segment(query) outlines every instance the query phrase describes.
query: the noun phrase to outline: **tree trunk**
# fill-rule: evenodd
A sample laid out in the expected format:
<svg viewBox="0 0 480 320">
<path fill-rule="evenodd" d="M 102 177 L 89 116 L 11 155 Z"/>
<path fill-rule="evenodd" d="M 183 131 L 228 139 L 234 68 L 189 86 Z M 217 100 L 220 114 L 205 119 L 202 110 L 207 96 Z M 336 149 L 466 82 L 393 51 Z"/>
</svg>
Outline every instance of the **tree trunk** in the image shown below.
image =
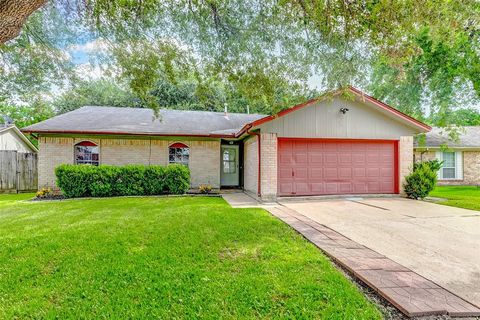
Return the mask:
<svg viewBox="0 0 480 320">
<path fill-rule="evenodd" d="M 9 40 L 15 38 L 20 32 L 22 27 L 29 16 L 46 2 L 46 0 L 0 0 L 0 44 L 2 44 Z"/>
</svg>

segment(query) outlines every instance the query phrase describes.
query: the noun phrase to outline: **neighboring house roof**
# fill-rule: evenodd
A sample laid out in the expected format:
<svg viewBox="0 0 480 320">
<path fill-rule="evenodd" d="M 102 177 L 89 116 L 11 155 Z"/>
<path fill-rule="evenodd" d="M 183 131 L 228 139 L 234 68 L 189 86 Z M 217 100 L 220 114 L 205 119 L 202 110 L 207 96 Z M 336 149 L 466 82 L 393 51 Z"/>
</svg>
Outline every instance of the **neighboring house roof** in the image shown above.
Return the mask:
<svg viewBox="0 0 480 320">
<path fill-rule="evenodd" d="M 351 86 L 347 86 L 347 91 L 364 101 L 367 101 L 380 110 L 404 122 L 410 126 L 415 128 L 421 132 L 427 132 L 431 130 L 431 127 L 419 121 L 408 115 L 403 113 L 392 107 L 374 98 Z M 338 90 L 333 92 L 325 94 L 320 97 L 292 107 L 284 110 L 274 115 L 266 116 L 251 123 L 244 126 L 238 134 L 242 134 L 253 128 L 262 124 L 276 119 L 276 118 L 284 116 L 290 113 L 311 105 L 315 103 L 341 94 L 343 90 Z"/>
<path fill-rule="evenodd" d="M 159 116 L 155 119 L 153 110 L 144 108 L 105 107 L 87 106 L 21 129 L 25 132 L 48 133 L 109 134 L 146 135 L 197 136 L 224 137 L 232 137 L 243 125 L 264 117 L 264 115 L 252 114 L 225 113 L 221 112 L 174 110 L 166 109 L 159 110 Z"/>
<path fill-rule="evenodd" d="M 446 128 L 434 127 L 431 131 L 426 134 L 425 144 L 418 145 L 420 144 L 415 141 L 415 148 L 439 148 L 445 146 L 449 148 L 480 148 L 480 126 L 467 126 L 465 127 L 460 127 L 457 129 L 459 135 L 457 140 L 453 140 L 449 137 L 449 133 Z"/>
<path fill-rule="evenodd" d="M 14 125 L 10 125 L 6 126 L 0 127 L 0 136 L 8 131 L 9 131 L 13 132 L 15 136 L 17 136 L 20 140 L 24 142 L 27 147 L 33 152 L 38 152 L 38 150 L 36 146 L 32 144 L 28 138 Z"/>
</svg>

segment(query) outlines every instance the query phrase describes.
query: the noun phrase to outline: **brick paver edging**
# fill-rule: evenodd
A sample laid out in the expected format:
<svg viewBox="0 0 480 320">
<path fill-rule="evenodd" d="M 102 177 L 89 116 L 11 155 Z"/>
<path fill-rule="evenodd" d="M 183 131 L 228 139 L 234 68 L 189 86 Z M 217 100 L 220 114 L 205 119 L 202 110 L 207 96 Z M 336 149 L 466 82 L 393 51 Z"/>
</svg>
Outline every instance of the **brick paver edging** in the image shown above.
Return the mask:
<svg viewBox="0 0 480 320">
<path fill-rule="evenodd" d="M 474 305 L 407 268 L 380 254 L 364 246 L 359 244 L 331 229 L 291 209 L 282 206 L 278 207 L 265 208 L 275 216 L 289 225 L 324 252 L 332 259 L 374 290 L 406 315 L 412 317 L 447 314 L 452 317 L 461 317 L 480 316 L 480 309 Z"/>
</svg>

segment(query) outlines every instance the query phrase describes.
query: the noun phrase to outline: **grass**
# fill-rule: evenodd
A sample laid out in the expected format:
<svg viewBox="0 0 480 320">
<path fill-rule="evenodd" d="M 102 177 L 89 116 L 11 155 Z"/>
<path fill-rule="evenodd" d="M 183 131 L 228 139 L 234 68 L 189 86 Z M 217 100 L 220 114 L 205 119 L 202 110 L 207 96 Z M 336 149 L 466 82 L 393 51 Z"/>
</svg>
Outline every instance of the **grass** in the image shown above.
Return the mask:
<svg viewBox="0 0 480 320">
<path fill-rule="evenodd" d="M 0 318 L 196 318 L 217 319 L 260 318 L 380 319 L 381 315 L 377 308 L 314 247 L 291 229 L 261 209 L 232 209 L 221 198 L 126 198 L 39 202 L 20 201 L 32 195 L 1 195 L 0 200 Z"/>
<path fill-rule="evenodd" d="M 473 186 L 437 186 L 434 191 L 430 192 L 430 196 L 444 198 L 449 200 L 442 202 L 438 202 L 441 204 L 457 207 L 475 210 L 480 210 L 480 188 Z"/>
</svg>

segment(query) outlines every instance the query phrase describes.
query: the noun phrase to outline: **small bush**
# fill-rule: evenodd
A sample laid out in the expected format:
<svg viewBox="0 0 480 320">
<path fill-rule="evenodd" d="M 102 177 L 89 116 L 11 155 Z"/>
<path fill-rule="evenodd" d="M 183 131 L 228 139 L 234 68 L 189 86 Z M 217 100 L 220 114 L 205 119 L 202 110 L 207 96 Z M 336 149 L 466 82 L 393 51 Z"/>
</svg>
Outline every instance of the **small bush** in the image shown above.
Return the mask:
<svg viewBox="0 0 480 320">
<path fill-rule="evenodd" d="M 211 193 L 212 189 L 212 185 L 206 184 L 202 184 L 200 185 L 199 186 L 199 192 L 203 194 L 207 194 Z"/>
<path fill-rule="evenodd" d="M 423 199 L 428 196 L 431 191 L 435 188 L 437 181 L 437 172 L 441 165 L 441 163 L 437 161 L 428 161 L 414 164 L 414 169 L 412 173 L 405 178 L 406 180 L 404 186 L 405 191 L 408 197 L 412 199 Z"/>
<path fill-rule="evenodd" d="M 57 179 L 57 184 L 66 198 L 83 197 L 130 196 L 131 195 L 156 195 L 168 193 L 173 194 L 182 194 L 189 190 L 190 179 L 190 173 L 187 167 L 180 165 L 170 165 L 166 167 L 156 166 L 132 165 L 123 166 L 119 167 L 106 165 L 97 166 L 81 165 L 62 165 L 56 168 L 55 172 Z"/>
<path fill-rule="evenodd" d="M 36 196 L 36 198 L 41 199 L 49 198 L 49 197 L 53 195 L 52 189 L 50 188 L 42 188 L 41 190 L 37 191 Z"/>
<path fill-rule="evenodd" d="M 426 165 L 433 171 L 436 172 L 441 168 L 443 162 L 436 159 L 432 160 L 414 163 L 413 170 L 414 172 L 418 167 Z"/>
</svg>

